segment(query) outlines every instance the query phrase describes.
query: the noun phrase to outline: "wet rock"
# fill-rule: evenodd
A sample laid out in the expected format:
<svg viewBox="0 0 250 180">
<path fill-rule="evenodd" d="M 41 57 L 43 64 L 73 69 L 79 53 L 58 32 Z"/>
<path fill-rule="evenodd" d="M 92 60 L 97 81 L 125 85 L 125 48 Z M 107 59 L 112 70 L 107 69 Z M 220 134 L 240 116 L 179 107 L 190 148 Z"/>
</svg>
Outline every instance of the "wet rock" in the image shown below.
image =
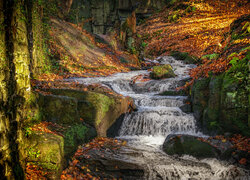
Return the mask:
<svg viewBox="0 0 250 180">
<path fill-rule="evenodd" d="M 249 94 L 248 89 L 247 91 L 245 87 L 240 86 L 236 83 L 234 81 L 229 75 L 225 75 L 222 86 L 221 93 L 221 98 L 220 102 L 221 104 L 220 108 L 221 108 L 220 124 L 222 125 L 223 129 L 223 130 L 234 133 L 241 133 L 245 135 L 246 136 L 250 136 L 250 132 L 249 115 L 250 111 L 249 110 Z"/>
<path fill-rule="evenodd" d="M 223 79 L 223 75 L 219 75 L 221 76 L 215 76 L 211 77 L 210 81 L 208 85 L 209 93 L 208 97 L 209 96 L 208 100 L 207 105 L 204 110 L 203 115 L 202 123 L 204 128 L 203 129 L 203 130 L 212 132 L 213 131 L 217 132 L 221 131 L 221 130 L 218 123 L 216 123 L 220 117 L 220 110 L 221 88 Z"/>
<path fill-rule="evenodd" d="M 156 79 L 169 78 L 177 76 L 175 75 L 172 67 L 170 64 L 165 64 L 167 65 L 155 66 L 154 65 L 152 72 L 151 71 L 150 76 L 152 79 Z"/>
<path fill-rule="evenodd" d="M 216 148 L 214 147 L 210 144 L 206 142 L 201 141 L 198 137 L 187 135 L 169 135 L 166 139 L 163 145 L 163 151 L 170 155 L 175 155 L 175 154 L 180 156 L 185 154 L 193 156 L 200 159 L 205 158 L 218 158 L 220 154 L 220 151 Z"/>
<path fill-rule="evenodd" d="M 116 158 L 115 152 L 110 151 L 106 150 L 102 152 L 99 150 L 95 150 L 91 149 L 88 153 L 90 157 L 87 161 L 90 165 L 94 166 L 100 171 L 96 173 L 99 175 L 97 176 L 104 178 L 113 177 L 118 179 L 119 178 L 130 180 L 131 179 L 132 180 L 143 179 L 144 175 L 144 172 L 145 168 L 140 165 L 136 163 L 130 162 L 123 159 L 121 159 L 117 156 Z"/>
<path fill-rule="evenodd" d="M 186 96 L 187 94 L 184 90 L 181 90 L 177 91 L 165 91 L 159 94 L 159 95 L 168 96 Z"/>
<path fill-rule="evenodd" d="M 119 136 L 119 131 L 122 125 L 125 115 L 126 114 L 122 114 L 111 126 L 107 131 L 107 136 L 110 137 L 115 137 Z"/>
<path fill-rule="evenodd" d="M 192 106 L 189 104 L 185 104 L 180 107 L 180 108 L 183 112 L 187 113 L 191 113 L 192 111 Z"/>
</svg>

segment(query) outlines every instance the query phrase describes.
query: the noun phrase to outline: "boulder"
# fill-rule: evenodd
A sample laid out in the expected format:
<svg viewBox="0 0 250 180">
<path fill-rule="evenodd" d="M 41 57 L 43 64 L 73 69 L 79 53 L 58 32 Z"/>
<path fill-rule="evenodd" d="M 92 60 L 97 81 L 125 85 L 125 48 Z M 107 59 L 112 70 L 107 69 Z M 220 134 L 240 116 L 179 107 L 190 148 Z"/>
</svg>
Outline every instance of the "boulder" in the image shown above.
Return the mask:
<svg viewBox="0 0 250 180">
<path fill-rule="evenodd" d="M 92 91 L 84 91 L 69 89 L 50 89 L 49 91 L 57 95 L 61 95 L 77 99 L 77 110 L 80 117 L 86 123 L 96 128 L 97 134 L 99 136 L 106 136 L 106 133 L 110 126 L 123 114 L 129 111 L 134 108 L 133 106 L 133 102 L 131 98 L 127 97 L 120 96 L 116 94 L 110 94 L 103 92 L 101 93 Z"/>
<path fill-rule="evenodd" d="M 88 127 L 82 123 L 78 123 L 80 124 L 75 124 L 71 126 L 67 125 L 59 126 L 61 127 L 55 126 L 48 126 L 47 128 L 51 132 L 45 132 L 39 131 L 29 130 L 29 132 L 26 136 L 25 141 L 26 141 L 25 146 L 26 157 L 27 163 L 32 163 L 42 168 L 44 172 L 48 172 L 48 179 L 57 179 L 59 178 L 63 168 L 67 165 L 67 161 L 73 154 L 77 150 L 78 146 L 96 137 L 96 132 L 90 127 Z"/>
<path fill-rule="evenodd" d="M 177 76 L 175 75 L 172 67 L 170 64 L 166 64 L 164 65 L 158 66 L 154 66 L 152 72 L 151 71 L 150 76 L 152 79 L 156 79 L 169 78 Z"/>
<path fill-rule="evenodd" d="M 48 178 L 51 179 L 58 179 L 60 176 L 63 167 L 64 161 L 64 141 L 62 136 L 60 136 L 53 134 L 44 132 L 36 131 L 32 131 L 32 132 L 27 140 L 25 144 L 26 146 L 26 155 L 27 159 L 26 160 L 28 163 L 31 162 L 41 167 L 46 171 L 50 173 L 48 173 Z"/>
<path fill-rule="evenodd" d="M 214 158 L 219 157 L 220 153 L 220 151 L 207 142 L 205 142 L 201 141 L 198 137 L 187 135 L 169 135 L 166 139 L 163 145 L 163 151 L 170 155 L 175 155 L 175 154 L 180 156 L 186 154 L 186 155 L 190 155 L 200 159 L 205 158 Z"/>
</svg>

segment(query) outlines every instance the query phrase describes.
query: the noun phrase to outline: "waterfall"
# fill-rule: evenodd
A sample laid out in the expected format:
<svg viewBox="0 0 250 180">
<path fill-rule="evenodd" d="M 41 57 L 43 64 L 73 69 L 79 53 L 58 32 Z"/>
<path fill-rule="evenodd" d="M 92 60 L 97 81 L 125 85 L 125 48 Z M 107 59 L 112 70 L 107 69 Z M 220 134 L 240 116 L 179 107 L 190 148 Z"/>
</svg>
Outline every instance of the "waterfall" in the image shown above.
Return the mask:
<svg viewBox="0 0 250 180">
<path fill-rule="evenodd" d="M 145 174 L 143 179 L 167 179 L 171 180 L 180 179 L 184 180 L 189 179 L 209 179 L 213 180 L 222 179 L 249 179 L 249 172 L 224 162 L 214 159 L 210 159 L 198 160 L 193 157 L 185 156 L 178 158 L 169 156 L 161 150 L 162 145 L 167 135 L 175 133 L 180 134 L 188 134 L 200 136 L 205 136 L 199 132 L 196 126 L 196 122 L 194 116 L 183 112 L 180 107 L 184 105 L 187 98 L 186 96 L 161 96 L 159 94 L 165 91 L 176 91 L 176 88 L 182 86 L 190 78 L 188 74 L 189 70 L 195 65 L 185 64 L 169 56 L 156 59 L 160 64 L 171 64 L 177 77 L 160 80 L 152 80 L 144 82 L 139 81 L 131 84 L 131 79 L 139 75 L 148 75 L 149 71 L 134 71 L 127 73 L 120 73 L 107 77 L 73 79 L 78 82 L 87 84 L 100 83 L 109 87 L 116 92 L 125 96 L 129 96 L 133 98 L 138 110 L 126 115 L 119 131 L 119 138 L 127 140 L 127 147 L 122 148 L 119 155 L 113 155 L 113 159 L 117 158 L 125 162 L 132 162 L 140 165 L 144 168 Z"/>
</svg>

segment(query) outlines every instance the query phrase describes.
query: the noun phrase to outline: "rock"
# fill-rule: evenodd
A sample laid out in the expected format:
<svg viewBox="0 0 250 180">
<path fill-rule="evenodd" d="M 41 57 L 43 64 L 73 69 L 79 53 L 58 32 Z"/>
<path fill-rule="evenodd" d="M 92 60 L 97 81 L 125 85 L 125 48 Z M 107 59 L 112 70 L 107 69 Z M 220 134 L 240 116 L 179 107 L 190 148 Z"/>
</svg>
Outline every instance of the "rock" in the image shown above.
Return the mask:
<svg viewBox="0 0 250 180">
<path fill-rule="evenodd" d="M 166 3 L 165 0 L 150 0 L 152 1 L 144 0 L 140 0 L 138 4 L 138 0 L 107 0 L 103 1 L 93 0 L 83 0 L 85 1 L 78 0 L 74 0 L 72 4 L 71 9 L 69 13 L 70 21 L 74 23 L 79 23 L 82 27 L 90 32 L 97 34 L 105 34 L 111 30 L 112 30 L 117 26 L 119 27 L 126 19 L 131 13 L 131 9 L 136 7 L 137 3 L 139 8 L 136 9 L 137 17 L 146 18 L 156 10 L 162 9 Z M 84 24 L 78 20 L 85 19 L 89 19 L 92 18 L 92 21 L 84 21 Z M 76 12 L 78 12 L 76 19 Z"/>
<path fill-rule="evenodd" d="M 226 132 L 233 133 L 240 133 L 246 136 L 250 136 L 249 113 L 248 106 L 249 108 L 248 90 L 242 86 L 232 77 L 227 72 L 218 76 L 213 76 L 210 78 L 203 79 L 195 81 L 195 82 L 192 88 L 191 95 L 192 108 L 195 117 L 198 121 L 203 131 L 209 134 L 222 134 Z"/>
<path fill-rule="evenodd" d="M 159 95 L 166 96 L 186 96 L 187 94 L 188 93 L 183 90 L 178 90 L 180 91 L 165 91 L 159 94 Z"/>
<path fill-rule="evenodd" d="M 206 142 L 204 142 L 198 139 L 198 137 L 187 135 L 169 135 L 166 139 L 163 145 L 163 151 L 170 155 L 174 155 L 175 154 L 180 156 L 185 154 L 193 156 L 200 159 L 205 158 L 214 158 L 219 157 L 220 153 L 220 151 L 219 150 L 208 143 Z"/>
<path fill-rule="evenodd" d="M 25 146 L 26 144 L 26 152 L 27 162 L 31 162 L 43 168 L 44 170 L 49 172 L 48 174 L 48 178 L 51 179 L 58 179 L 60 176 L 63 167 L 64 161 L 64 141 L 62 136 L 60 136 L 53 134 L 44 132 L 32 131 L 32 132 L 29 136 L 29 137 L 26 141 Z"/>
<path fill-rule="evenodd" d="M 98 136 L 105 136 L 108 129 L 121 115 L 129 111 L 134 108 L 132 98 L 119 96 L 114 93 L 113 95 L 111 94 L 100 93 L 98 92 L 88 91 L 84 91 L 68 89 L 50 89 L 49 91 L 57 95 L 62 95 L 77 99 L 77 110 L 79 115 L 84 121 L 86 123 L 96 128 Z"/>
<path fill-rule="evenodd" d="M 250 127 L 248 122 L 250 117 L 249 115 L 250 111 L 248 110 L 249 108 L 249 93 L 246 89 L 246 88 L 239 86 L 232 78 L 227 75 L 224 76 L 221 92 L 220 109 L 221 107 L 220 119 L 223 130 L 226 131 L 234 133 L 241 133 L 245 135 L 246 136 L 250 136 Z"/>
<path fill-rule="evenodd" d="M 65 96 L 53 95 L 44 95 L 40 94 L 39 99 L 39 105 L 41 109 L 43 116 L 43 120 L 45 120 L 53 122 L 59 124 L 66 124 L 71 125 L 75 123 L 80 123 L 80 117 L 77 108 L 78 108 L 77 99 L 75 98 Z"/>
<path fill-rule="evenodd" d="M 201 79 L 196 81 L 195 82 L 193 86 L 192 85 L 191 94 L 192 108 L 194 113 L 194 117 L 198 120 L 201 125 L 203 126 L 202 121 L 204 109 L 207 107 L 209 96 L 209 91 L 208 87 L 210 79 Z"/>
<path fill-rule="evenodd" d="M 177 75 L 175 75 L 171 65 L 169 64 L 165 64 L 167 65 L 155 66 L 154 65 L 152 72 L 150 73 L 150 77 L 154 79 L 158 79 L 167 78 L 175 77 Z"/>
<path fill-rule="evenodd" d="M 185 104 L 180 107 L 180 108 L 183 112 L 187 113 L 191 113 L 192 111 L 192 106 L 189 104 Z"/>
<path fill-rule="evenodd" d="M 80 145 L 84 143 L 88 141 L 87 140 L 94 138 L 96 135 L 92 133 L 91 135 L 90 131 L 91 132 L 89 128 L 82 124 L 77 124 L 72 126 L 68 128 L 67 129 L 63 134 L 64 136 L 64 150 L 65 158 L 68 159 L 76 150 L 79 144 Z"/>
<path fill-rule="evenodd" d="M 115 137 L 119 136 L 119 131 L 122 125 L 125 115 L 126 114 L 122 114 L 111 126 L 107 131 L 107 137 Z"/>
<path fill-rule="evenodd" d="M 26 142 L 25 146 L 27 163 L 28 162 L 34 163 L 40 167 L 42 167 L 44 172 L 49 172 L 48 179 L 59 179 L 62 169 L 67 165 L 67 161 L 73 154 L 77 149 L 78 146 L 96 137 L 96 133 L 92 128 L 85 125 L 81 123 L 75 124 L 71 126 L 65 125 L 59 130 L 62 134 L 61 136 L 57 135 L 58 127 L 54 126 L 47 126 L 48 129 L 55 133 L 55 134 L 39 131 L 31 131 L 25 140 Z"/>
<path fill-rule="evenodd" d="M 221 76 L 214 76 L 211 78 L 208 86 L 209 90 L 209 94 L 207 106 L 205 108 L 203 113 L 203 117 L 202 121 L 203 127 L 207 127 L 202 130 L 214 131 L 218 133 L 221 131 L 218 120 L 220 119 L 220 108 L 221 90 L 223 78 L 223 75 L 219 75 Z"/>
<path fill-rule="evenodd" d="M 134 148 L 123 146 L 118 145 L 117 142 L 122 143 L 118 140 L 112 139 L 105 139 L 105 141 L 102 141 L 101 146 L 98 142 L 97 147 L 95 140 L 89 143 L 79 147 L 80 152 L 83 151 L 83 153 L 79 155 L 76 154 L 74 157 L 78 162 L 76 167 L 88 167 L 89 170 L 86 172 L 86 168 L 80 168 L 79 171 L 81 173 L 86 174 L 88 172 L 96 177 L 98 177 L 101 179 L 125 179 L 130 180 L 144 179 L 145 171 L 146 168 L 144 164 L 137 163 L 136 161 L 132 161 L 128 159 L 128 157 L 139 156 L 143 154 L 134 150 Z M 72 168 L 71 164 L 66 170 Z"/>
<path fill-rule="evenodd" d="M 193 64 L 197 63 L 197 58 L 189 55 L 189 54 L 185 52 L 184 52 L 175 51 L 171 52 L 171 57 L 172 55 L 175 59 L 180 60 L 181 60 L 187 64 Z"/>
</svg>

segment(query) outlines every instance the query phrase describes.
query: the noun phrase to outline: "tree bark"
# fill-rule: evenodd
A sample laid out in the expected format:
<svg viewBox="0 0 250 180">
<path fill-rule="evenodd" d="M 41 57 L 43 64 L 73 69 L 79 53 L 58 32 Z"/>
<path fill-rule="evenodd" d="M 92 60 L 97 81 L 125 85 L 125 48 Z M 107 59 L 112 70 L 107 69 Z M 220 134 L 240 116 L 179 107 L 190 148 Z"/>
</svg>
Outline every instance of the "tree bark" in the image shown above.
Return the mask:
<svg viewBox="0 0 250 180">
<path fill-rule="evenodd" d="M 31 94 L 30 75 L 29 64 L 30 66 L 30 54 L 28 48 L 28 36 L 26 20 L 27 17 L 25 13 L 27 9 L 27 7 L 24 0 L 0 0 L 0 43 L 0 89 L 1 93 L 0 98 L 0 161 L 0 176 L 4 179 L 24 179 L 23 162 L 23 151 L 22 147 L 23 139 L 21 128 L 23 119 L 25 115 L 25 103 L 28 102 Z"/>
</svg>

